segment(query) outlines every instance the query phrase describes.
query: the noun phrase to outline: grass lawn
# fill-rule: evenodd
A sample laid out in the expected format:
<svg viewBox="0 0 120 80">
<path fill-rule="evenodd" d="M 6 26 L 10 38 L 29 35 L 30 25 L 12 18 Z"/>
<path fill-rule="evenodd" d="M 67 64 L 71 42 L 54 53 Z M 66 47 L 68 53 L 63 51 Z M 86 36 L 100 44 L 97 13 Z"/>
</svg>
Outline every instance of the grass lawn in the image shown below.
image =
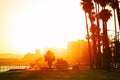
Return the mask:
<svg viewBox="0 0 120 80">
<path fill-rule="evenodd" d="M 87 70 L 81 70 L 77 71 L 73 70 L 42 70 L 38 71 L 19 71 L 13 72 L 15 71 L 11 72 L 13 71 L 9 72 L 6 72 L 0 73 L 0 80 L 120 80 L 120 72 L 111 72 L 103 71 Z"/>
</svg>

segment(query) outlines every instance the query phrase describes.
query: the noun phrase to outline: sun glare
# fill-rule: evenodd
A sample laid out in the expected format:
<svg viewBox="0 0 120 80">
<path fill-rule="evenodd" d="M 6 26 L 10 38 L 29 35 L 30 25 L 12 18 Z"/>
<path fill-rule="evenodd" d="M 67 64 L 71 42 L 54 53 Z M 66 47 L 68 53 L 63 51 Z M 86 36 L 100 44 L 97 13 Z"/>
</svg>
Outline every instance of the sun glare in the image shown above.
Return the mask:
<svg viewBox="0 0 120 80">
<path fill-rule="evenodd" d="M 24 0 L 26 1 L 21 2 L 15 9 L 11 11 L 7 17 L 10 24 L 8 24 L 11 28 L 11 36 L 12 46 L 15 48 L 16 52 L 23 53 L 30 52 L 34 52 L 36 48 L 37 49 L 41 49 L 44 50 L 44 48 L 49 47 L 53 47 L 66 48 L 67 46 L 67 42 L 73 40 L 85 39 L 86 31 L 84 26 L 85 26 L 84 16 L 81 8 L 79 3 L 81 2 L 78 0 L 38 0 L 34 0 L 28 1 Z"/>
</svg>

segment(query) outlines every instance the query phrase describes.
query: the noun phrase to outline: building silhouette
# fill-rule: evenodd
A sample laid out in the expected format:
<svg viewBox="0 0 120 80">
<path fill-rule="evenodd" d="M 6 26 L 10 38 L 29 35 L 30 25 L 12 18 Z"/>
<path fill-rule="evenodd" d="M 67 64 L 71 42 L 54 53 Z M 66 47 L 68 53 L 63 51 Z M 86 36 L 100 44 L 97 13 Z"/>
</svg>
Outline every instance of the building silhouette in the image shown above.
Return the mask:
<svg viewBox="0 0 120 80">
<path fill-rule="evenodd" d="M 79 41 L 74 41 L 68 42 L 67 47 L 67 55 L 66 56 L 69 63 L 73 65 L 76 64 L 89 64 L 89 51 L 88 53 L 89 49 L 88 51 L 88 45 L 87 41 L 81 40 L 77 40 Z"/>
<path fill-rule="evenodd" d="M 23 60 L 22 58 L 23 64 L 24 62 L 27 66 L 28 65 L 35 62 L 35 61 L 41 57 L 41 54 L 39 49 L 36 49 L 35 53 L 29 53 L 25 54 Z"/>
</svg>

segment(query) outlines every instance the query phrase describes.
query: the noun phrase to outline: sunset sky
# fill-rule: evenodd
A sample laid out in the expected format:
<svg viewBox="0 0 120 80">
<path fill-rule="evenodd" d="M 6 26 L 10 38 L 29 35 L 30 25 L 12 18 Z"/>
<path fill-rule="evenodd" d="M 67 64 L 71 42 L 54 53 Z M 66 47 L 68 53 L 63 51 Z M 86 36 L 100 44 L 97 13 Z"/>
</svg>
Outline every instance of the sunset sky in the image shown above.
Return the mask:
<svg viewBox="0 0 120 80">
<path fill-rule="evenodd" d="M 67 42 L 70 41 L 81 39 L 85 39 L 86 32 L 85 23 L 84 13 L 80 5 L 80 0 L 0 0 L 0 53 L 19 53 L 34 52 L 36 48 L 37 49 L 43 49 L 46 47 L 66 47 Z M 110 29 L 113 29 L 113 24 L 109 24 Z M 113 23 L 113 21 L 111 19 L 109 23 Z"/>
</svg>

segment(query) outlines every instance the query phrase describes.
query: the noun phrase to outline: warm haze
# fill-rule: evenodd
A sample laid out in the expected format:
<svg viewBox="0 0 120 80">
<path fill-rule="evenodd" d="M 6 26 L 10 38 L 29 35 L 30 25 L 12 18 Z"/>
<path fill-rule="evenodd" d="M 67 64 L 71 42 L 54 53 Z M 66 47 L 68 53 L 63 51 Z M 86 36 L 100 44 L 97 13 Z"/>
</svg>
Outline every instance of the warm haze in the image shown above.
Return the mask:
<svg viewBox="0 0 120 80">
<path fill-rule="evenodd" d="M 80 5 L 80 0 L 0 0 L 0 53 L 19 53 L 34 52 L 36 48 L 37 49 L 42 49 L 42 50 L 47 47 L 61 47 L 65 48 L 68 41 L 74 40 L 85 39 L 86 31 L 85 24 L 84 13 L 81 6 Z"/>
</svg>

